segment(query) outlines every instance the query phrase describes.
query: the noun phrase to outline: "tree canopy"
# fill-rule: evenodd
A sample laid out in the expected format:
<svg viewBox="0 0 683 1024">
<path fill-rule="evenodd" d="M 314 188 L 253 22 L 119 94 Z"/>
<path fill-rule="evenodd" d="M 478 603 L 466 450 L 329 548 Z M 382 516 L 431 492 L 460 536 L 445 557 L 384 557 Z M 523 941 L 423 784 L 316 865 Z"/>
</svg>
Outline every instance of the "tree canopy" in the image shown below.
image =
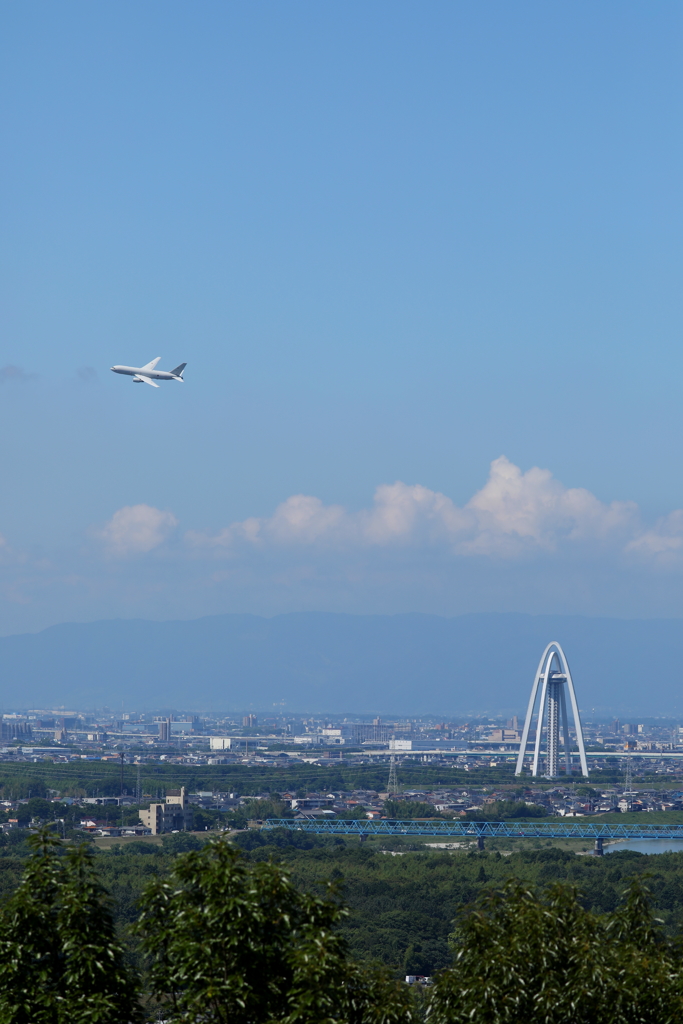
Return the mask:
<svg viewBox="0 0 683 1024">
<path fill-rule="evenodd" d="M 683 1020 L 683 972 L 676 945 L 666 940 L 654 918 L 642 882 L 634 878 L 620 907 L 611 914 L 596 916 L 582 907 L 575 887 L 556 884 L 540 892 L 513 880 L 502 890 L 485 891 L 471 910 L 464 912 L 451 939 L 454 956 L 453 966 L 438 975 L 429 1003 L 428 1024 L 606 1024 L 672 1024 Z"/>
<path fill-rule="evenodd" d="M 0 1023 L 9 1024 L 116 1024 L 141 1020 L 137 977 L 127 965 L 123 948 L 117 939 L 109 898 L 97 876 L 91 851 L 82 846 L 63 851 L 59 842 L 46 830 L 30 837 L 32 852 L 17 890 L 0 909 Z"/>
<path fill-rule="evenodd" d="M 167 1008 L 174 1022 L 204 1021 L 208 1024 L 255 1024 L 278 1021 L 288 1024 L 361 1024 L 366 1021 L 378 1024 L 408 1024 L 412 1019 L 410 994 L 382 970 L 361 967 L 349 958 L 346 944 L 336 926 L 347 912 L 331 891 L 324 899 L 299 891 L 282 868 L 269 862 L 250 864 L 222 838 L 209 841 L 202 849 L 178 856 L 170 877 L 151 883 L 142 900 L 142 913 L 136 929 L 151 960 L 151 987 L 157 999 Z"/>
<path fill-rule="evenodd" d="M 678 942 L 653 915 L 636 854 L 621 853 L 600 861 L 546 848 L 504 858 L 497 854 L 380 856 L 366 848 L 292 833 L 244 834 L 244 853 L 220 835 L 204 842 L 183 833 L 167 837 L 162 847 L 143 842 L 102 855 L 58 840 L 47 829 L 29 838 L 30 850 L 18 887 L 0 906 L 0 1024 L 136 1024 L 151 1013 L 172 1024 L 409 1024 L 425 1018 L 432 1024 L 683 1024 L 683 969 Z M 399 947 L 388 968 L 373 967 L 367 952 L 352 939 L 359 909 L 349 913 L 330 877 L 350 889 L 354 870 L 370 928 L 378 921 L 381 900 L 388 914 L 414 925 L 416 917 L 433 918 L 449 893 L 458 900 L 445 909 L 444 927 L 459 903 L 460 909 L 444 955 L 424 942 Z M 115 870 L 137 861 L 139 888 L 126 894 L 126 913 L 117 929 L 103 878 L 116 879 Z M 421 959 L 434 975 L 434 984 L 423 991 L 412 989 L 396 977 L 403 963 L 406 973 L 418 973 Z M 583 881 L 604 887 L 610 876 L 613 893 L 602 906 L 571 882 L 575 869 Z M 535 869 L 537 881 L 554 879 L 548 888 L 515 878 L 513 868 Z M 16 863 L 4 853 L 20 847 L 15 844 L 0 849 L 2 869 Z M 410 891 L 410 900 L 399 907 L 392 894 Z M 388 944 L 390 932 L 377 926 L 377 942 Z M 678 866 L 680 855 L 670 854 L 656 860 Z M 134 924 L 134 938 L 125 939 L 125 920 Z M 310 870 L 301 876 L 296 864 L 307 864 Z M 136 956 L 146 984 L 132 965 Z"/>
</svg>

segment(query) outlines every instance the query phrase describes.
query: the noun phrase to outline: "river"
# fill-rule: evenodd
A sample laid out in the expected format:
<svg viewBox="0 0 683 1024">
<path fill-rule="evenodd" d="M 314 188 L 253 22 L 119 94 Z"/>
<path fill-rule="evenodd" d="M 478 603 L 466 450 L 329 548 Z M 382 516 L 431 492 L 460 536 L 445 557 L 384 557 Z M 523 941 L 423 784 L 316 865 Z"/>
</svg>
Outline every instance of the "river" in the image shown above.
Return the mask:
<svg viewBox="0 0 683 1024">
<path fill-rule="evenodd" d="M 605 845 L 604 852 L 606 854 L 614 853 L 623 850 L 630 850 L 646 854 L 659 854 L 667 852 L 683 852 L 683 839 L 679 840 L 665 839 L 653 839 L 651 840 L 631 840 Z"/>
</svg>

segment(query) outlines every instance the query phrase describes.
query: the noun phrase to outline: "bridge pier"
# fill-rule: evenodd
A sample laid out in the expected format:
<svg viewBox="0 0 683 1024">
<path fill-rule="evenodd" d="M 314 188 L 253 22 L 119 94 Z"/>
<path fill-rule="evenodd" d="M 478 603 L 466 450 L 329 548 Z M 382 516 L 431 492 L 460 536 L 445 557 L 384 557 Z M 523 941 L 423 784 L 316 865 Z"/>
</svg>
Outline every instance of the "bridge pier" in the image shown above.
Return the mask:
<svg viewBox="0 0 683 1024">
<path fill-rule="evenodd" d="M 602 857 L 604 855 L 603 848 L 603 838 L 596 838 L 594 846 L 594 855 Z"/>
<path fill-rule="evenodd" d="M 480 834 L 477 839 L 477 847 L 479 851 L 483 851 L 485 850 L 485 846 L 484 837 Z"/>
<path fill-rule="evenodd" d="M 368 837 L 369 836 L 365 833 L 361 833 L 359 837 L 360 842 L 362 843 L 367 841 Z"/>
</svg>

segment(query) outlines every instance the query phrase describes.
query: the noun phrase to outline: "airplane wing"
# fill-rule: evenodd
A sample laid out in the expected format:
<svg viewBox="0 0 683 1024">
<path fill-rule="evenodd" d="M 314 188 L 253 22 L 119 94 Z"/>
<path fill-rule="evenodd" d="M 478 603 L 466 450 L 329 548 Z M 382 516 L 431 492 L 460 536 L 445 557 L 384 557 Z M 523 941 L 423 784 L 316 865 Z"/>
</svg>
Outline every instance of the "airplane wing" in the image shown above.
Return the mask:
<svg viewBox="0 0 683 1024">
<path fill-rule="evenodd" d="M 133 377 L 133 382 L 143 382 L 148 384 L 153 387 L 157 388 L 160 386 L 157 384 L 148 377 L 141 374 L 138 374 Z"/>
<path fill-rule="evenodd" d="M 157 357 L 151 361 L 140 368 L 141 370 L 146 371 L 150 371 L 154 370 L 159 361 L 161 357 Z"/>
</svg>

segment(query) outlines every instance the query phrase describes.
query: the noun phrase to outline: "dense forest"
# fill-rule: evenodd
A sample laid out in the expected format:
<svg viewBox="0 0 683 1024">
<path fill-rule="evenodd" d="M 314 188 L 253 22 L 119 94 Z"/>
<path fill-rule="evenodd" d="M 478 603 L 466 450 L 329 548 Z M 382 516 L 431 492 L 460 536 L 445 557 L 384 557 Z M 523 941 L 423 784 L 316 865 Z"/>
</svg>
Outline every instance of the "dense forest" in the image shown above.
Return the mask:
<svg viewBox="0 0 683 1024">
<path fill-rule="evenodd" d="M 505 857 L 498 851 L 447 854 L 406 849 L 389 850 L 283 832 L 242 834 L 233 842 L 218 833 L 204 841 L 186 832 L 167 835 L 161 843 L 134 841 L 97 854 L 86 844 L 64 843 L 48 827 L 29 834 L 11 833 L 1 851 L 7 891 L 0 903 L 0 1020 L 8 1024 L 135 1024 L 161 1019 L 180 1024 L 478 1024 L 678 1024 L 683 1020 L 683 972 L 679 946 L 653 912 L 651 891 L 643 883 L 642 856 L 616 853 L 609 863 L 546 847 Z M 654 876 L 659 901 L 672 904 L 669 925 L 675 927 L 680 895 L 677 885 L 680 854 Z M 432 973 L 432 985 L 404 985 L 401 974 Z"/>
<path fill-rule="evenodd" d="M 599 914 L 614 910 L 633 876 L 646 876 L 655 908 L 669 935 L 683 934 L 683 853 L 666 853 L 651 857 L 629 851 L 615 852 L 601 858 L 579 855 L 536 840 L 537 846 L 513 852 L 492 849 L 482 852 L 471 850 L 440 851 L 396 839 L 359 843 L 357 839 L 311 835 L 281 830 L 265 833 L 251 830 L 236 834 L 232 840 L 250 862 L 273 860 L 285 865 L 298 889 L 323 893 L 328 882 L 335 882 L 351 911 L 341 926 L 355 956 L 365 961 L 380 961 L 398 975 L 409 973 L 429 975 L 451 962 L 448 937 L 458 913 L 488 888 L 502 886 L 512 878 L 540 885 L 562 880 L 578 887 L 582 906 Z M 163 837 L 161 844 L 140 840 L 97 851 L 95 861 L 100 877 L 113 896 L 116 920 L 122 926 L 137 920 L 137 903 L 146 884 L 155 877 L 167 877 L 179 852 L 202 848 L 202 838 L 180 832 Z M 26 832 L 22 830 L 0 838 L 0 897 L 5 898 L 16 888 L 28 853 Z"/>
<path fill-rule="evenodd" d="M 651 857 L 630 851 L 614 852 L 602 858 L 578 855 L 538 841 L 538 847 L 508 854 L 497 851 L 461 851 L 411 850 L 395 840 L 384 844 L 394 850 L 381 849 L 382 843 L 349 841 L 284 832 L 277 833 L 253 833 L 235 838 L 251 859 L 277 858 L 287 865 L 296 883 L 305 889 L 321 888 L 327 880 L 339 880 L 351 913 L 344 927 L 353 952 L 359 957 L 379 960 L 401 973 L 430 974 L 448 964 L 452 957 L 446 941 L 458 912 L 476 899 L 485 888 L 502 886 L 512 878 L 540 885 L 562 881 L 578 886 L 582 906 L 599 914 L 615 910 L 631 878 L 646 875 L 655 908 L 670 934 L 683 934 L 683 853 L 666 853 Z"/>
</svg>

